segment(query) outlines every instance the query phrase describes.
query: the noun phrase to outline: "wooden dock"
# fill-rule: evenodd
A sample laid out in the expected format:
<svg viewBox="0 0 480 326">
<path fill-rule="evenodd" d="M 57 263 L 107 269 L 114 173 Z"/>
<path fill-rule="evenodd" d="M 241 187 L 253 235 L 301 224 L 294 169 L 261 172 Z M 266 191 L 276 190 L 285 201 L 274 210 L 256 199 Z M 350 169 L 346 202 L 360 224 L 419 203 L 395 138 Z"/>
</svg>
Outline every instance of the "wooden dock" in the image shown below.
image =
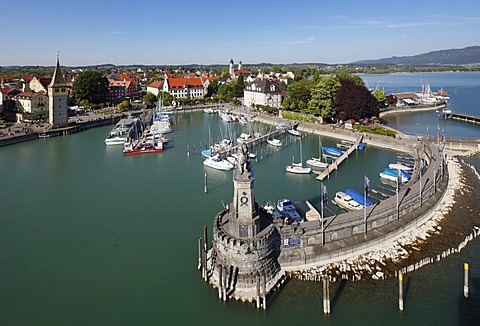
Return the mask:
<svg viewBox="0 0 480 326">
<path fill-rule="evenodd" d="M 451 112 L 449 113 L 443 113 L 444 116 L 449 119 L 453 119 L 476 124 L 480 124 L 480 117 L 468 114 L 461 113 L 457 112 Z"/>
<path fill-rule="evenodd" d="M 235 152 L 239 146 L 243 143 L 244 143 L 249 147 L 265 141 L 270 138 L 281 134 L 286 132 L 289 128 L 291 128 L 297 124 L 289 124 L 291 125 L 286 125 L 286 128 L 278 129 L 276 129 L 268 133 L 262 135 L 258 137 L 254 137 L 249 139 L 248 140 L 238 144 L 230 147 L 227 149 L 215 153 L 221 155 L 226 155 L 232 152 Z"/>
<path fill-rule="evenodd" d="M 330 163 L 328 167 L 319 174 L 316 179 L 319 180 L 323 180 L 327 177 L 328 177 L 331 172 L 338 169 L 338 167 L 344 160 L 348 158 L 351 153 L 357 149 L 359 144 L 361 143 L 363 139 L 363 135 L 360 135 L 354 143 L 339 157 L 331 163 Z"/>
</svg>

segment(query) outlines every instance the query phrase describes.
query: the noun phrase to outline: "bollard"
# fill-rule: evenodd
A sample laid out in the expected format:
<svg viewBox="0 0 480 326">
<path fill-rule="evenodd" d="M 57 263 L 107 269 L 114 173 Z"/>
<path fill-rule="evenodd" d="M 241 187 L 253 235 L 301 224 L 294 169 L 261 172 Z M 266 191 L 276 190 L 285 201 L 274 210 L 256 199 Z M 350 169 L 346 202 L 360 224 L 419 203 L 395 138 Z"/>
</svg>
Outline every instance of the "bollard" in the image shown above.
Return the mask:
<svg viewBox="0 0 480 326">
<path fill-rule="evenodd" d="M 187 145 L 187 157 L 188 157 L 190 153 L 189 152 L 189 145 Z"/>
<path fill-rule="evenodd" d="M 467 298 L 468 298 L 469 287 L 468 282 L 469 265 L 468 263 L 464 263 L 464 297 Z"/>
<path fill-rule="evenodd" d="M 399 273 L 398 280 L 399 278 L 399 302 L 398 300 L 399 306 L 399 310 L 402 311 L 404 310 L 403 293 L 403 277 L 402 273 Z"/>
</svg>

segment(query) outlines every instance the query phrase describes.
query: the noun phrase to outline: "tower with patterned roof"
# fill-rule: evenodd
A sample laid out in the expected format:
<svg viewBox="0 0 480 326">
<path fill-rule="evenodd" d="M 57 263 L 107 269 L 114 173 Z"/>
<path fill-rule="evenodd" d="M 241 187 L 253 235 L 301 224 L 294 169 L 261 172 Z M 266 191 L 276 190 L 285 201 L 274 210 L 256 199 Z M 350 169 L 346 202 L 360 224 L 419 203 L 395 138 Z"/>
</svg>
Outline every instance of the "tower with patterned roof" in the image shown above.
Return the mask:
<svg viewBox="0 0 480 326">
<path fill-rule="evenodd" d="M 68 125 L 68 103 L 69 91 L 68 84 L 65 82 L 59 62 L 59 57 L 57 54 L 57 62 L 55 70 L 51 81 L 48 86 L 49 108 L 49 124 L 55 127 L 60 127 Z"/>
</svg>

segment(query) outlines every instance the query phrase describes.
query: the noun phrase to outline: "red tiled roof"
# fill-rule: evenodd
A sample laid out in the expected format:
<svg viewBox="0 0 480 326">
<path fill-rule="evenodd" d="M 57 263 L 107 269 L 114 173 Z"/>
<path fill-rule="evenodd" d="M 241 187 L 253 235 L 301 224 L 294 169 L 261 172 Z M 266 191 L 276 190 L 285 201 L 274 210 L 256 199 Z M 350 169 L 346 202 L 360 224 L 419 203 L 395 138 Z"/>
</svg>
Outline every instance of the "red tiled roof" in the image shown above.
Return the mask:
<svg viewBox="0 0 480 326">
<path fill-rule="evenodd" d="M 40 95 L 45 95 L 45 93 L 43 92 L 37 92 L 39 93 L 33 92 L 23 92 L 14 96 L 15 98 L 30 99 Z"/>
<path fill-rule="evenodd" d="M 197 77 L 193 78 L 168 78 L 167 81 L 168 84 L 170 89 L 188 87 L 198 88 L 202 88 L 203 84 L 201 78 Z"/>
<path fill-rule="evenodd" d="M 163 82 L 161 81 L 155 81 L 151 83 L 147 86 L 150 87 L 159 89 L 163 88 Z"/>
<path fill-rule="evenodd" d="M 15 88 L 10 87 L 6 88 L 0 88 L 0 92 L 4 94 L 7 94 L 13 90 L 17 89 Z"/>
</svg>

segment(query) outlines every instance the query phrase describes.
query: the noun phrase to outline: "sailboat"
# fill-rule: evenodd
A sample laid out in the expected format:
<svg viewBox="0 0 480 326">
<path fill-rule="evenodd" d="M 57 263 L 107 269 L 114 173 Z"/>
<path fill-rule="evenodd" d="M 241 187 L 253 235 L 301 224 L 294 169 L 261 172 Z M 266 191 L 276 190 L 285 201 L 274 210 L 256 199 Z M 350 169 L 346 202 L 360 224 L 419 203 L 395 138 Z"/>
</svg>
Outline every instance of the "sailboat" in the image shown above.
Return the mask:
<svg viewBox="0 0 480 326">
<path fill-rule="evenodd" d="M 291 164 L 286 166 L 286 172 L 288 172 L 298 174 L 308 174 L 311 172 L 311 168 L 309 167 L 303 167 L 302 162 L 303 162 L 302 149 L 302 143 L 300 140 L 300 161 L 299 163 L 295 163 L 294 164 L 293 159 Z"/>
<path fill-rule="evenodd" d="M 307 165 L 311 166 L 315 168 L 326 168 L 328 167 L 328 163 L 324 162 L 322 162 L 322 147 L 320 137 L 319 135 L 319 157 L 317 158 L 313 157 L 310 159 L 306 161 Z"/>
</svg>

